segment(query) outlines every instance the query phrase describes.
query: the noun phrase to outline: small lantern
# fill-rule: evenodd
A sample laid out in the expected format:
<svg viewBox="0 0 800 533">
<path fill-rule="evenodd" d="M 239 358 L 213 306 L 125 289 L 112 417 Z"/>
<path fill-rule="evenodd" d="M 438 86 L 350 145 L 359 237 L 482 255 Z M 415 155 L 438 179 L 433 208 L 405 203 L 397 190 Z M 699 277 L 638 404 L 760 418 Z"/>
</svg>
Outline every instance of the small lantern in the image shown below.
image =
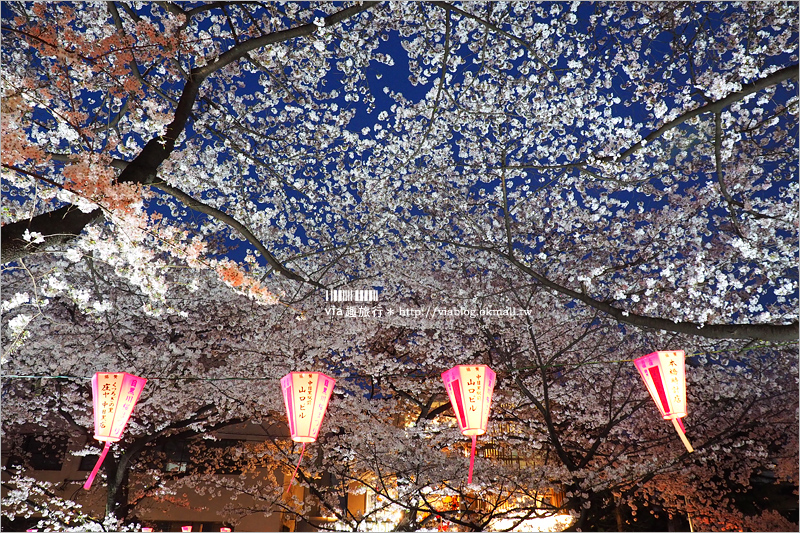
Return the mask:
<svg viewBox="0 0 800 533">
<path fill-rule="evenodd" d="M 485 365 L 457 365 L 441 375 L 456 416 L 460 430 L 464 436 L 472 436 L 472 442 L 468 480 L 469 485 L 472 480 L 472 476 L 477 436 L 486 433 L 492 395 L 496 377 L 495 372 Z"/>
<path fill-rule="evenodd" d="M 181 526 L 181 531 L 184 532 L 190 532 L 192 531 L 192 527 L 191 525 L 187 525 L 185 526 Z"/>
<path fill-rule="evenodd" d="M 685 351 L 657 351 L 634 360 L 635 365 L 644 381 L 648 391 L 656 404 L 663 418 L 671 421 L 686 448 L 690 453 L 694 451 L 685 434 L 685 430 L 681 418 L 687 415 L 685 372 Z"/>
<path fill-rule="evenodd" d="M 225 532 L 230 533 L 232 531 L 230 527 L 221 527 L 220 530 L 220 532 Z"/>
<path fill-rule="evenodd" d="M 144 532 L 153 532 L 154 530 L 154 528 L 152 527 L 142 527 L 141 531 Z"/>
<path fill-rule="evenodd" d="M 83 488 L 87 490 L 91 487 L 93 481 L 112 443 L 120 440 L 123 432 L 134 407 L 139 398 L 147 380 L 143 378 L 126 373 L 104 373 L 98 372 L 92 379 L 93 406 L 94 412 L 95 438 L 106 443 L 96 464 Z"/>
<path fill-rule="evenodd" d="M 299 467 L 307 443 L 316 441 L 335 383 L 334 379 L 324 374 L 317 372 L 293 372 L 281 378 L 281 384 L 287 415 L 291 437 L 293 441 L 302 443 L 302 447 L 299 461 L 287 488 L 288 492 Z"/>
</svg>

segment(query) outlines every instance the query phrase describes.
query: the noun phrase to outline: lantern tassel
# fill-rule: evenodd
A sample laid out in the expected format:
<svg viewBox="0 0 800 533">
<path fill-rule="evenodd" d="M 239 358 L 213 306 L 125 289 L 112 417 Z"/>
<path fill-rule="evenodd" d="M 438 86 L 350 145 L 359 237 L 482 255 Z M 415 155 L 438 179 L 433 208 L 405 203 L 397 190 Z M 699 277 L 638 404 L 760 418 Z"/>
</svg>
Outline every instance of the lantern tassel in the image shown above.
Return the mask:
<svg viewBox="0 0 800 533">
<path fill-rule="evenodd" d="M 673 418 L 672 422 L 675 429 L 689 453 L 695 452 L 692 446 L 688 440 L 685 434 L 685 430 L 683 429 L 683 425 L 679 418 Z"/>
<path fill-rule="evenodd" d="M 83 487 L 86 491 L 90 489 L 94 479 L 110 448 L 110 442 L 106 442 L 102 452 L 88 478 Z"/>
<path fill-rule="evenodd" d="M 472 442 L 470 458 L 470 463 L 468 477 L 468 484 L 472 484 L 472 478 L 476 448 L 476 442 L 477 436 L 473 434 L 472 438 Z"/>
<path fill-rule="evenodd" d="M 289 484 L 286 490 L 285 494 L 289 494 L 288 493 L 292 485 L 292 483 L 298 471 L 300 464 L 302 460 L 306 444 L 307 443 L 303 443 L 301 450 L 300 458 L 299 459 Z"/>
</svg>

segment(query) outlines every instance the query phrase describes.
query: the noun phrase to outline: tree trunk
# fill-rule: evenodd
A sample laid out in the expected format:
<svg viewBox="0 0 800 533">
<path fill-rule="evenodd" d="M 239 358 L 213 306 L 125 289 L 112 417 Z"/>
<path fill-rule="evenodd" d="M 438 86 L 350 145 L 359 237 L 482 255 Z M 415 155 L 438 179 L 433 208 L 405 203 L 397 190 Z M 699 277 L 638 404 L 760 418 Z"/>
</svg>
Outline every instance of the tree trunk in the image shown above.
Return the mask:
<svg viewBox="0 0 800 533">
<path fill-rule="evenodd" d="M 105 516 L 107 517 L 112 516 L 119 521 L 127 520 L 128 510 L 128 461 L 123 458 L 118 461 L 110 452 L 108 457 L 105 462 L 105 466 L 107 477 L 107 490 Z"/>
<path fill-rule="evenodd" d="M 29 219 L 21 220 L 2 226 L 2 246 L 0 250 L 0 262 L 4 264 L 21 258 L 36 251 L 69 241 L 79 235 L 85 226 L 94 220 L 102 217 L 102 210 L 98 208 L 89 213 L 84 213 L 71 204 L 48 213 L 44 213 Z M 26 231 L 41 233 L 45 242 L 35 243 L 27 241 L 22 237 Z"/>
<path fill-rule="evenodd" d="M 615 510 L 615 515 L 617 527 L 617 531 L 622 532 L 624 529 L 624 524 L 622 514 L 620 507 L 620 504 L 616 497 L 614 498 Z"/>
</svg>

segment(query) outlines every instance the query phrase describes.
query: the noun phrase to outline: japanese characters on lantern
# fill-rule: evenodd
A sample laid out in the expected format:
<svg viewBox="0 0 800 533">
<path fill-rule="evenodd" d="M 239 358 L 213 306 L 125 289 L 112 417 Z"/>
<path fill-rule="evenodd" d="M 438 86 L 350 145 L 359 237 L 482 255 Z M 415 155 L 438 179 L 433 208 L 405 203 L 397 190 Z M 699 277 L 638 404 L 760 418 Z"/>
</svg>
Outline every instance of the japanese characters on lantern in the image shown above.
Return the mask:
<svg viewBox="0 0 800 533">
<path fill-rule="evenodd" d="M 662 417 L 667 420 L 671 420 L 679 436 L 689 452 L 694 452 L 692 447 L 685 435 L 685 430 L 681 418 L 687 416 L 685 372 L 685 352 L 680 351 L 657 351 L 634 360 L 635 365 L 645 383 L 647 389 L 657 406 Z"/>
<path fill-rule="evenodd" d="M 317 438 L 335 383 L 334 379 L 324 374 L 317 372 L 292 372 L 281 379 L 282 390 L 287 413 L 291 437 L 293 441 L 303 443 L 314 442 Z"/>
<path fill-rule="evenodd" d="M 292 440 L 303 444 L 298 462 L 286 490 L 287 495 L 297 473 L 307 443 L 316 441 L 335 384 L 335 380 L 329 376 L 318 372 L 293 372 L 281 378 L 281 386 Z"/>
<path fill-rule="evenodd" d="M 492 395 L 496 377 L 495 372 L 485 365 L 459 365 L 441 374 L 443 381 L 458 421 L 460 430 L 464 436 L 482 435 L 486 432 Z"/>
<path fill-rule="evenodd" d="M 685 355 L 684 351 L 658 351 L 636 359 L 634 363 L 640 373 L 651 396 L 655 402 L 663 418 L 669 420 L 686 416 Z"/>
<path fill-rule="evenodd" d="M 496 378 L 495 372 L 485 365 L 458 365 L 441 374 L 443 381 L 458 421 L 460 431 L 463 435 L 472 437 L 468 478 L 468 484 L 472 482 L 472 474 L 473 470 L 477 436 L 485 433 L 487 428 L 491 401 Z"/>
<path fill-rule="evenodd" d="M 139 398 L 147 380 L 127 373 L 96 373 L 92 380 L 93 399 L 95 422 L 95 438 L 101 441 L 114 442 L 120 440 L 124 429 L 135 405 Z"/>
<path fill-rule="evenodd" d="M 92 379 L 92 384 L 94 419 L 95 432 L 94 437 L 98 440 L 105 442 L 104 448 L 92 472 L 84 485 L 84 489 L 89 489 L 109 449 L 110 444 L 120 440 L 127 423 L 146 383 L 147 379 L 122 372 L 112 372 L 106 373 L 98 372 Z"/>
</svg>

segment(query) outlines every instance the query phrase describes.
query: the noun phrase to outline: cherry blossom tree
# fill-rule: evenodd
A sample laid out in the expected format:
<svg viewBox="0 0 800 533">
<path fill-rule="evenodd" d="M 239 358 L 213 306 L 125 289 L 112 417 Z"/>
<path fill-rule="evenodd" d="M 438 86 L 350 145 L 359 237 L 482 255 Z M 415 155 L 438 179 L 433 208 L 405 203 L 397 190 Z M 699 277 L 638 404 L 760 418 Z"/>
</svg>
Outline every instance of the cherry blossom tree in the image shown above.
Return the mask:
<svg viewBox="0 0 800 533">
<path fill-rule="evenodd" d="M 401 528 L 428 528 L 437 516 L 467 529 L 484 530 L 503 520 L 518 521 L 572 511 L 582 528 L 598 523 L 611 506 L 656 502 L 671 513 L 718 525 L 730 475 L 745 488 L 753 474 L 779 461 L 796 465 L 796 448 L 787 439 L 795 426 L 796 361 L 790 351 L 752 349 L 734 365 L 705 355 L 694 356 L 689 370 L 690 412 L 686 428 L 698 451 L 687 455 L 668 424 L 661 421 L 630 360 L 642 352 L 642 346 L 678 343 L 688 350 L 736 355 L 736 343 L 641 336 L 625 332 L 596 312 L 571 308 L 566 301 L 535 286 L 524 292 L 494 276 L 472 277 L 470 296 L 479 296 L 481 308 L 499 307 L 510 300 L 536 312 L 532 317 L 475 316 L 424 318 L 402 316 L 349 319 L 321 314 L 300 322 L 234 293 L 213 277 L 193 293 L 186 287 L 180 302 L 168 300 L 170 306 L 183 309 L 187 316 L 157 317 L 141 314 L 142 298 L 123 281 L 107 295 L 115 302 L 106 311 L 81 310 L 64 297 L 42 308 L 46 328 L 32 329 L 6 366 L 19 375 L 32 375 L 46 367 L 53 375 L 89 376 L 96 370 L 122 367 L 151 378 L 116 457 L 107 458 L 106 477 L 81 499 L 84 506 L 104 496 L 109 515 L 128 519 L 154 498 L 172 501 L 184 490 L 241 492 L 257 500 L 244 509 L 233 499 L 225 517 L 278 507 L 305 520 L 323 513 L 354 529 L 371 515 L 351 515 L 341 504 L 353 482 L 381 494 L 386 512 L 399 513 Z M 310 487 L 311 499 L 287 504 L 275 479 L 257 483 L 216 475 L 214 464 L 186 474 L 166 475 L 151 458 L 153 447 L 170 439 L 197 439 L 244 420 L 269 426 L 284 420 L 277 380 L 295 368 L 330 368 L 339 380 L 322 435 L 299 472 L 297 483 Z M 479 456 L 473 486 L 465 485 L 467 440 L 459 434 L 440 382 L 440 371 L 455 363 L 476 360 L 490 364 L 499 374 L 491 423 L 499 428 L 483 441 L 484 450 L 515 451 L 530 462 L 522 469 Z M 4 429 L 11 436 L 30 423 L 56 430 L 60 426 L 94 450 L 88 380 L 65 378 L 58 380 L 6 380 Z M 447 294 L 445 279 L 456 279 L 455 273 L 437 270 L 412 277 L 421 283 L 397 289 L 393 299 L 411 306 L 414 296 L 453 309 L 471 304 Z M 241 470 L 248 473 L 263 463 L 290 473 L 297 456 L 286 439 L 267 438 L 263 445 L 242 447 Z M 99 264 L 93 273 L 82 261 L 65 270 L 72 281 L 81 276 L 114 279 L 113 268 Z M 732 504 L 725 508 L 727 524 L 743 524 L 750 519 Z M 445 509 L 436 498 L 444 494 L 458 495 L 461 507 Z M 563 486 L 567 496 L 557 504 L 541 497 Z M 27 286 L 28 273 L 17 273 L 8 280 Z M 176 285 L 196 275 L 186 270 L 175 277 Z"/>
<path fill-rule="evenodd" d="M 709 528 L 786 528 L 787 520 L 767 508 L 745 514 L 733 497 L 765 470 L 797 487 L 797 171 L 797 5 L 790 3 L 705 4 L 423 3 L 3 3 L 3 369 L 5 375 L 66 377 L 3 379 L 3 434 L 16 439 L 31 427 L 68 433 L 92 452 L 90 396 L 85 377 L 117 367 L 151 379 L 124 438 L 106 464 L 104 482 L 78 500 L 105 508 L 105 516 L 92 516 L 32 483 L 23 472 L 6 475 L 8 511 L 15 516 L 53 506 L 46 527 L 123 527 L 152 499 L 173 499 L 179 489 L 247 494 L 253 504 L 230 503 L 227 516 L 279 509 L 306 521 L 325 513 L 341 529 L 394 512 L 398 529 L 430 528 L 440 517 L 464 529 L 516 528 L 531 518 L 571 513 L 575 528 L 598 528 L 611 515 L 621 530 L 644 504 Z M 338 382 L 323 434 L 297 479 L 311 493 L 307 501 L 284 500 L 276 476 L 254 484 L 202 470 L 168 477 L 153 459 L 160 445 L 179 438 L 199 445 L 217 430 L 242 422 L 274 426 L 284 419 L 276 380 L 302 367 L 335 374 Z M 499 429 L 486 438 L 472 487 L 465 483 L 465 439 L 458 433 L 438 376 L 453 364 L 481 362 L 499 372 L 492 421 Z M 688 433 L 698 451 L 688 455 L 650 402 L 630 359 L 666 347 L 690 353 Z M 261 445 L 240 446 L 243 473 L 264 465 L 290 472 L 298 456 L 288 441 L 271 435 Z M 340 317 L 323 290 L 380 288 L 380 302 L 361 316 Z M 381 495 L 381 508 L 355 516 L 343 502 L 354 485 Z M 522 469 L 490 458 L 512 450 L 529 461 Z M 542 497 L 564 488 L 563 500 Z M 513 308 L 521 314 L 480 313 Z"/>
<path fill-rule="evenodd" d="M 500 257 L 504 268 L 517 269 L 522 283 L 538 283 L 628 324 L 714 338 L 797 339 L 793 277 L 796 266 L 796 167 L 795 120 L 796 38 L 789 30 L 780 38 L 751 42 L 744 36 L 776 20 L 775 4 L 755 4 L 741 12 L 721 12 L 690 5 L 630 5 L 611 10 L 598 4 L 586 23 L 577 17 L 578 6 L 555 5 L 528 9 L 515 4 L 488 8 L 492 20 L 508 21 L 517 32 L 500 31 L 484 17 L 452 8 L 440 16 L 431 8 L 427 32 L 416 41 L 437 44 L 412 48 L 408 55 L 426 74 L 415 71 L 418 84 L 439 71 L 437 84 L 417 106 L 431 111 L 397 116 L 386 128 L 405 141 L 405 150 L 397 151 L 392 143 L 375 147 L 387 155 L 376 160 L 394 162 L 389 176 L 405 200 L 408 228 L 421 229 L 427 239 Z M 420 135 L 433 147 L 418 150 Z"/>
</svg>

